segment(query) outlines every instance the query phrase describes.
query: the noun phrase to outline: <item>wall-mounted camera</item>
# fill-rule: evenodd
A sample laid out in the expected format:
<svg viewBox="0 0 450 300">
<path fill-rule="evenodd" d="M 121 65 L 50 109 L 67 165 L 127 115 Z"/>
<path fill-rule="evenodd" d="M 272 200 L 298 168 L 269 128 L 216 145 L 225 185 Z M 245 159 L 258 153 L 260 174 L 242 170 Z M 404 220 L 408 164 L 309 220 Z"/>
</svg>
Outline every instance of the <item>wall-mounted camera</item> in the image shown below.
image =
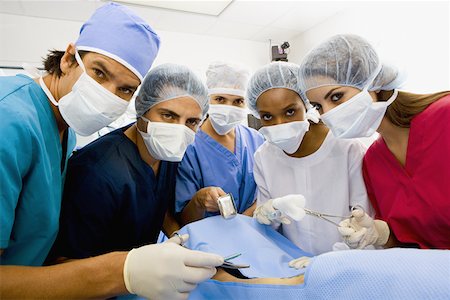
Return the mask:
<svg viewBox="0 0 450 300">
<path fill-rule="evenodd" d="M 272 61 L 288 61 L 287 56 L 290 45 L 290 44 L 286 41 L 279 46 L 278 45 L 272 46 Z"/>
</svg>

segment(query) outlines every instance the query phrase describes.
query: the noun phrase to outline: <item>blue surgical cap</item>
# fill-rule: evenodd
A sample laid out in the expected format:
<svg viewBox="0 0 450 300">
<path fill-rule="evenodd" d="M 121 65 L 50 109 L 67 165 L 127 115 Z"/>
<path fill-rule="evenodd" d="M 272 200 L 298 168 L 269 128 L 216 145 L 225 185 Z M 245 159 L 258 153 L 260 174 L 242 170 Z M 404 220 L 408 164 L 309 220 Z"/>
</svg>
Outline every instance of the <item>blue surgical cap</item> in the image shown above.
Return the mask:
<svg viewBox="0 0 450 300">
<path fill-rule="evenodd" d="M 209 109 L 209 101 L 207 89 L 205 85 L 202 81 L 192 70 L 185 66 L 171 63 L 166 63 L 153 68 L 146 76 L 143 83 L 140 87 L 139 93 L 135 102 L 137 117 L 139 117 L 146 113 L 150 108 L 159 103 L 181 97 L 190 97 L 194 99 L 202 110 L 202 117 L 204 117 Z"/>
<path fill-rule="evenodd" d="M 302 61 L 299 71 L 299 79 L 300 87 L 304 93 L 311 89 L 328 85 L 340 85 L 354 87 L 361 90 L 367 86 L 369 91 L 380 90 L 391 90 L 399 87 L 403 82 L 406 74 L 397 70 L 394 66 L 382 63 L 374 48 L 370 43 L 358 35 L 348 34 L 340 34 L 332 37 L 323 42 L 309 52 Z"/>
<path fill-rule="evenodd" d="M 108 3 L 97 9 L 88 21 L 83 24 L 80 30 L 80 34 L 76 44 L 77 49 L 87 51 L 100 53 L 117 61 L 126 67 L 131 71 L 142 81 L 151 66 L 157 55 L 160 43 L 159 37 L 149 25 L 132 11 L 125 6 L 115 3 Z"/>
<path fill-rule="evenodd" d="M 247 89 L 247 98 L 249 109 L 255 117 L 259 118 L 259 115 L 257 111 L 257 101 L 261 94 L 271 89 L 278 88 L 282 88 L 291 90 L 295 92 L 300 96 L 302 96 L 298 82 L 298 74 L 299 66 L 293 63 L 281 62 L 272 62 L 257 70 L 250 79 Z M 310 109 L 310 103 L 302 98 L 305 104 L 306 109 Z"/>
</svg>

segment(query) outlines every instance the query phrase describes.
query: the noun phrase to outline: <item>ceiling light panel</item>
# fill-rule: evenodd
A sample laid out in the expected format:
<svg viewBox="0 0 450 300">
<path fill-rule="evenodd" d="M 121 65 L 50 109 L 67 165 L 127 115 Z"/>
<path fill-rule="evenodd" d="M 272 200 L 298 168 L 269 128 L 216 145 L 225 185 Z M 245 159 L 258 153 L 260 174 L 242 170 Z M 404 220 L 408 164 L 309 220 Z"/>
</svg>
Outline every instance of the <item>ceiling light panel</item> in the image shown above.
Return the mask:
<svg viewBox="0 0 450 300">
<path fill-rule="evenodd" d="M 119 2 L 138 5 L 143 6 L 163 8 L 168 9 L 187 12 L 209 15 L 218 16 L 233 0 L 218 0 L 210 1 L 212 0 L 187 1 L 189 0 L 181 1 L 183 0 L 175 1 L 155 1 L 133 0 L 120 0 Z"/>
</svg>

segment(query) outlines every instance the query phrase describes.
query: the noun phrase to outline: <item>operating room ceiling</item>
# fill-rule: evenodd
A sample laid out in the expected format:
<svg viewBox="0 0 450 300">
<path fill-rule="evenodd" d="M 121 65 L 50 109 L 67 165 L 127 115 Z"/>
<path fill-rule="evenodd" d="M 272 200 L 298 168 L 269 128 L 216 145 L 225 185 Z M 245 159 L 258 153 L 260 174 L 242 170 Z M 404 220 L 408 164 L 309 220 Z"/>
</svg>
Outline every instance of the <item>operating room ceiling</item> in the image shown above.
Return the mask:
<svg viewBox="0 0 450 300">
<path fill-rule="evenodd" d="M 228 1 L 154 1 L 128 0 L 135 3 L 125 3 L 127 0 L 121 2 L 130 7 L 151 24 L 156 29 L 168 31 L 259 41 L 266 41 L 270 39 L 279 41 L 288 40 L 331 17 L 346 8 L 350 2 L 333 1 L 329 2 L 321 1 Z M 0 0 L 0 13 L 21 15 L 45 18 L 78 21 L 85 21 L 97 7 L 101 6 L 105 1 L 101 0 L 55 1 L 34 1 L 30 0 L 8 1 Z"/>
</svg>

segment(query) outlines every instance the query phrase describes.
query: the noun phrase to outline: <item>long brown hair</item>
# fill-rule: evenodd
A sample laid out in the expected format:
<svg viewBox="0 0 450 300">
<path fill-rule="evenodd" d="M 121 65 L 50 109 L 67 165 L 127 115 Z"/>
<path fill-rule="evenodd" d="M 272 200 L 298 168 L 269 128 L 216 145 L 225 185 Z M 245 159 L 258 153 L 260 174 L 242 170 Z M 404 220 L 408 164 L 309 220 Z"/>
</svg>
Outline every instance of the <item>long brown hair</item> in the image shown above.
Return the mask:
<svg viewBox="0 0 450 300">
<path fill-rule="evenodd" d="M 445 96 L 450 95 L 450 91 L 446 91 L 430 94 L 415 94 L 402 91 L 399 91 L 398 95 L 396 99 L 387 109 L 385 115 L 389 120 L 393 124 L 400 127 L 409 128 L 412 120 L 415 116 L 423 111 L 431 104 Z M 377 95 L 378 101 L 384 101 L 392 95 L 393 91 L 380 91 Z"/>
</svg>

